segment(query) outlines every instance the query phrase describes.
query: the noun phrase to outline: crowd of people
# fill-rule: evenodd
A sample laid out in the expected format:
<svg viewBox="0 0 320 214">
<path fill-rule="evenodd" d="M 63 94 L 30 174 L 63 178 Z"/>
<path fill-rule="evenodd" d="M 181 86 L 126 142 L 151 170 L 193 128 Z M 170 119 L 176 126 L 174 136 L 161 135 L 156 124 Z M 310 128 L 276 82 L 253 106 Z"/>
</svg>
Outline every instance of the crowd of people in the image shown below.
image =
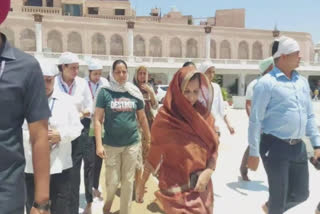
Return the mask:
<svg viewBox="0 0 320 214">
<path fill-rule="evenodd" d="M 220 86 L 213 82 L 215 74 L 215 66 L 210 62 L 204 62 L 198 68 L 193 62 L 187 62 L 174 74 L 160 109 L 153 88 L 149 83 L 149 73 L 147 68 L 143 66 L 136 68 L 133 81 L 129 81 L 128 66 L 124 60 L 115 60 L 107 77 L 102 77 L 103 63 L 96 59 L 91 59 L 88 63 L 88 70 L 86 78 L 79 77 L 79 59 L 76 54 L 69 52 L 62 53 L 57 64 L 43 59 L 39 61 L 17 49 L 11 47 L 5 35 L 0 33 L 0 57 L 1 63 L 0 80 L 0 209 L 2 214 L 23 214 L 25 209 L 28 214 L 78 214 L 79 210 L 80 173 L 83 161 L 86 205 L 84 214 L 90 214 L 94 196 L 102 200 L 103 195 L 99 190 L 99 179 L 103 161 L 106 196 L 104 200 L 103 214 L 109 214 L 117 191 L 120 185 L 120 214 L 130 214 L 134 197 L 135 203 L 144 203 L 145 186 L 151 174 L 158 179 L 159 185 L 155 195 L 162 211 L 169 214 L 213 214 L 214 198 L 212 176 L 218 163 L 219 139 L 223 121 L 230 133 L 234 134 L 235 130 L 228 119 Z M 249 119 L 248 139 L 249 145 L 244 154 L 240 169 L 241 175 L 244 181 L 249 181 L 248 169 L 256 171 L 261 157 L 268 179 L 269 189 L 269 199 L 261 207 L 266 214 L 281 214 L 306 200 L 309 195 L 308 157 L 303 137 L 308 135 L 315 151 L 312 162 L 315 166 L 320 160 L 320 135 L 312 105 L 308 81 L 295 70 L 300 64 L 300 49 L 298 43 L 293 39 L 283 36 L 274 42 L 271 57 L 261 61 L 259 68 L 262 74 L 247 87 L 246 108 Z M 320 203 L 315 213 L 320 213 Z"/>
</svg>

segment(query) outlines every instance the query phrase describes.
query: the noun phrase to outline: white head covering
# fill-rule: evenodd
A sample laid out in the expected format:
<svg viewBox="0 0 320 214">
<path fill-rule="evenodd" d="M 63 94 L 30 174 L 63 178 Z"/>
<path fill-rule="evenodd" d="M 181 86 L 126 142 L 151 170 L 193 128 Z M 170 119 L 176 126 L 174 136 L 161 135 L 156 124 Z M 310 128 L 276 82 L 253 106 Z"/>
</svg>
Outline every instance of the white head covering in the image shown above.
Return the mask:
<svg viewBox="0 0 320 214">
<path fill-rule="evenodd" d="M 262 74 L 271 66 L 269 65 L 274 65 L 274 61 L 273 57 L 268 57 L 270 58 L 267 58 L 263 60 L 259 63 L 259 69 L 261 74 Z"/>
<path fill-rule="evenodd" d="M 299 45 L 297 41 L 291 38 L 285 36 L 283 36 L 278 39 L 279 40 L 275 40 L 279 42 L 278 50 L 273 56 L 273 58 L 277 58 L 281 56 L 282 55 L 287 55 L 293 53 L 297 51 L 300 51 L 300 49 Z"/>
<path fill-rule="evenodd" d="M 43 74 L 43 76 L 48 76 L 52 77 L 58 75 L 59 71 L 56 65 L 48 60 L 46 59 L 42 59 L 38 61 L 40 62 L 39 63 Z"/>
<path fill-rule="evenodd" d="M 100 60 L 96 59 L 91 59 L 88 64 L 88 69 L 91 70 L 101 70 L 103 69 L 102 62 L 101 64 Z"/>
<path fill-rule="evenodd" d="M 213 63 L 209 61 L 207 61 L 203 62 L 199 67 L 199 71 L 202 73 L 205 73 L 209 68 L 214 67 Z"/>
<path fill-rule="evenodd" d="M 71 64 L 76 63 L 80 63 L 80 61 L 77 55 L 73 53 L 69 52 L 64 52 L 64 54 L 63 52 L 59 58 L 59 60 L 58 65 Z"/>
</svg>

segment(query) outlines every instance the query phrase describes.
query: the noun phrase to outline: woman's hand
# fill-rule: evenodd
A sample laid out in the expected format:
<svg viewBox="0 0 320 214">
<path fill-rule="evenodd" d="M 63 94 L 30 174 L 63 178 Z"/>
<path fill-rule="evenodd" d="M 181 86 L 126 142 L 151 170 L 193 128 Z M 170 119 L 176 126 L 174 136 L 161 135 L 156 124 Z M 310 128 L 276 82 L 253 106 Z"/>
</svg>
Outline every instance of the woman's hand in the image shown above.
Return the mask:
<svg viewBox="0 0 320 214">
<path fill-rule="evenodd" d="M 149 93 L 149 94 L 152 93 L 152 89 L 151 88 L 148 84 L 142 84 L 141 86 L 141 90 L 142 89 Z"/>
<path fill-rule="evenodd" d="M 198 172 L 199 177 L 195 188 L 194 191 L 199 192 L 204 192 L 206 189 L 209 182 L 210 181 L 213 170 L 208 168 L 202 171 Z"/>
<path fill-rule="evenodd" d="M 143 197 L 144 199 L 145 189 L 145 183 L 146 182 L 142 181 L 142 179 L 139 179 L 137 184 L 136 186 L 136 190 L 135 190 L 136 192 L 135 199 L 137 203 L 142 203 L 144 202 Z"/>
<path fill-rule="evenodd" d="M 98 156 L 103 159 L 107 158 L 106 157 L 104 147 L 101 145 L 97 145 L 96 152 L 97 156 Z"/>
</svg>

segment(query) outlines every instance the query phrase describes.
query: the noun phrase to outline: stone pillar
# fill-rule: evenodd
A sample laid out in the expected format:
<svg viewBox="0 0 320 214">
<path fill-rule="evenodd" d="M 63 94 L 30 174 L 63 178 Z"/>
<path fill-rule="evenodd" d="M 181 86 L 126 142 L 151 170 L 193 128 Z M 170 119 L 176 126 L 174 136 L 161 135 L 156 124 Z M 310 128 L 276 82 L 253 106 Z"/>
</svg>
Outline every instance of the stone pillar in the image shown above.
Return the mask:
<svg viewBox="0 0 320 214">
<path fill-rule="evenodd" d="M 135 23 L 134 21 L 129 21 L 127 22 L 128 32 L 128 54 L 129 58 L 133 58 L 134 54 L 134 36 L 133 31 Z"/>
<path fill-rule="evenodd" d="M 32 15 L 34 16 L 35 25 L 36 37 L 36 52 L 38 53 L 42 53 L 43 48 L 42 47 L 43 42 L 42 39 L 42 20 L 43 16 L 40 14 L 36 14 Z"/>
<path fill-rule="evenodd" d="M 47 0 L 42 0 L 42 7 L 47 7 Z"/>
<path fill-rule="evenodd" d="M 211 58 L 210 54 L 211 42 L 211 34 L 212 28 L 211 26 L 208 26 L 204 27 L 206 35 L 206 43 L 205 41 L 206 52 L 205 57 L 206 55 L 206 59 L 210 59 Z"/>
<path fill-rule="evenodd" d="M 241 96 L 245 96 L 245 80 L 246 74 L 242 73 L 241 72 L 239 76 L 238 87 L 238 95 Z M 239 71 L 242 72 L 244 71 Z"/>
</svg>

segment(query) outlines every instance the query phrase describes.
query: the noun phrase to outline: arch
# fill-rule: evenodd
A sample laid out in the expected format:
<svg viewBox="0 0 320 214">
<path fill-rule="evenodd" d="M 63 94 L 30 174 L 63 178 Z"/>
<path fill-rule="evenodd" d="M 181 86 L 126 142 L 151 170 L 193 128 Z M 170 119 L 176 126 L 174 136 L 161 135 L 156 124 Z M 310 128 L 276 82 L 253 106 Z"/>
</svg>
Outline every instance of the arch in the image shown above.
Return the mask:
<svg viewBox="0 0 320 214">
<path fill-rule="evenodd" d="M 70 34 L 69 32 L 67 43 L 67 50 L 74 53 L 82 53 L 82 40 L 81 35 L 77 32 L 71 32 Z"/>
<path fill-rule="evenodd" d="M 263 55 L 262 44 L 259 42 L 257 41 L 253 44 L 252 49 L 252 59 L 257 60 L 263 59 Z"/>
<path fill-rule="evenodd" d="M 159 37 L 155 37 L 157 36 L 150 38 L 149 56 L 156 57 L 161 57 L 162 55 L 162 42 Z"/>
<path fill-rule="evenodd" d="M 182 43 L 180 39 L 176 37 L 170 40 L 170 57 L 176 57 L 181 58 L 182 56 Z"/>
<path fill-rule="evenodd" d="M 35 32 L 33 30 L 29 29 L 24 29 L 20 34 L 20 48 L 24 51 L 36 51 L 36 39 Z"/>
<path fill-rule="evenodd" d="M 119 55 L 123 56 L 124 54 L 124 50 L 123 39 L 119 34 L 115 34 L 111 37 L 110 42 L 110 54 L 113 55 Z"/>
<path fill-rule="evenodd" d="M 249 59 L 249 46 L 247 42 L 246 41 L 242 41 L 239 43 L 238 52 L 238 58 L 241 59 Z"/>
<path fill-rule="evenodd" d="M 193 39 L 189 39 L 187 42 L 187 48 L 186 57 L 191 58 L 198 58 L 198 44 L 196 40 L 192 38 Z"/>
<path fill-rule="evenodd" d="M 225 40 L 223 40 L 220 45 L 220 58 L 223 59 L 231 59 L 231 46 L 229 41 Z"/>
<path fill-rule="evenodd" d="M 143 37 L 139 35 L 137 35 L 136 37 L 135 35 L 134 42 L 134 55 L 137 56 L 145 56 L 146 54 L 146 50 L 145 41 Z"/>
<path fill-rule="evenodd" d="M 92 45 L 92 54 L 101 55 L 106 55 L 106 45 L 105 36 L 103 34 L 99 33 L 95 33 L 92 37 L 91 43 Z"/>
<path fill-rule="evenodd" d="M 62 36 L 60 32 L 56 30 L 52 30 L 48 33 L 47 42 L 47 47 L 53 52 L 63 52 L 63 47 Z"/>
</svg>

